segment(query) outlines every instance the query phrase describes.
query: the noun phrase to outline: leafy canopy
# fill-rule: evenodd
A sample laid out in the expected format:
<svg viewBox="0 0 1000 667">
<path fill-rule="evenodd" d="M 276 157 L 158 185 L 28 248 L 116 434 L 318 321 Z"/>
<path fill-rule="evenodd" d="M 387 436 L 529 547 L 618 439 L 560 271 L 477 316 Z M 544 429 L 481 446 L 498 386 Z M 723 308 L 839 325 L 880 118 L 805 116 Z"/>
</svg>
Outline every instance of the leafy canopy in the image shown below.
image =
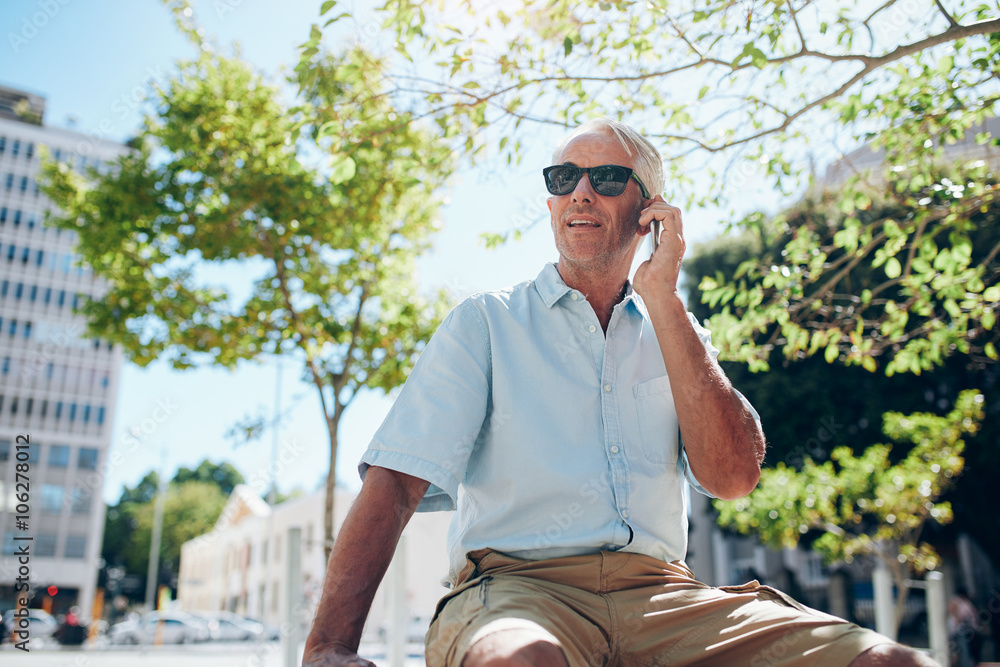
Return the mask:
<svg viewBox="0 0 1000 667">
<path fill-rule="evenodd" d="M 786 225 L 782 252 L 766 261 L 748 262 L 733 282 L 705 282 L 705 296 L 728 308 L 714 320 L 712 329 L 730 334 L 722 355 L 766 369 L 770 349 L 783 346 L 789 358 L 821 352 L 829 359 L 893 372 L 926 370 L 954 351 L 970 351 L 996 359 L 996 344 L 981 338 L 994 327 L 998 298 L 995 238 L 976 258 L 969 250 L 979 216 L 996 198 L 991 131 L 983 124 L 994 115 L 1000 92 L 1000 9 L 977 0 L 941 0 L 916 13 L 907 3 L 803 0 L 733 3 L 728 0 L 632 1 L 521 0 L 487 8 L 469 1 L 389 0 L 379 8 L 386 28 L 394 32 L 396 96 L 421 101 L 421 109 L 473 155 L 491 155 L 488 146 L 519 160 L 530 126 L 572 127 L 597 114 L 620 117 L 657 143 L 668 161 L 668 198 L 675 203 L 730 205 L 727 223 L 754 230 L 758 217 L 739 219 L 748 187 L 761 184 L 777 204 L 784 195 L 803 192 L 817 165 L 828 164 L 862 143 L 874 150 L 851 154 L 822 185 L 831 189 L 829 207 L 842 219 L 829 230 Z M 862 288 L 842 280 L 857 265 L 869 269 L 872 280 Z M 877 215 L 871 210 L 875 199 L 887 199 Z"/>
</svg>

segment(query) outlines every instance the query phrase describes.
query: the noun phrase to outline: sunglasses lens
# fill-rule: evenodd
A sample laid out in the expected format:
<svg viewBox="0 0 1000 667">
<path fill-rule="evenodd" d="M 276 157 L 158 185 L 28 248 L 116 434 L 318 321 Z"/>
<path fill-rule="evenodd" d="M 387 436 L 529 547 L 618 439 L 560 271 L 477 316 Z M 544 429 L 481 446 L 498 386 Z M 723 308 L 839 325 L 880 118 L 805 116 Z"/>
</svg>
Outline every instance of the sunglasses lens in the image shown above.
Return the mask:
<svg viewBox="0 0 1000 667">
<path fill-rule="evenodd" d="M 560 165 L 551 168 L 546 171 L 546 182 L 549 192 L 556 195 L 563 195 L 572 191 L 576 186 L 583 173 L 578 168 L 568 165 Z"/>
<path fill-rule="evenodd" d="M 590 170 L 590 179 L 595 191 L 599 194 L 607 196 L 616 196 L 621 194 L 624 190 L 628 183 L 629 174 L 626 170 L 620 167 L 608 165 Z"/>
</svg>

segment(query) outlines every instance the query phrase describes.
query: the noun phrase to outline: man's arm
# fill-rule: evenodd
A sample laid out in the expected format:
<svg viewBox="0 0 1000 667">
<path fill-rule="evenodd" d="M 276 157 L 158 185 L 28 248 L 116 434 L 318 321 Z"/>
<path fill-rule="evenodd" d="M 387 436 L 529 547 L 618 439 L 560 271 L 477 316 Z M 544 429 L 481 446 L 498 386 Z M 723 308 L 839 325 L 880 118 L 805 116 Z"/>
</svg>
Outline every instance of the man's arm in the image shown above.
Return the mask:
<svg viewBox="0 0 1000 667">
<path fill-rule="evenodd" d="M 742 402 L 718 364 L 702 343 L 688 316 L 677 287 L 681 263 L 685 248 L 680 211 L 657 195 L 640 215 L 640 235 L 647 233 L 654 218 L 663 224 L 658 247 L 651 259 L 643 263 L 636 271 L 634 285 L 647 307 L 659 344 L 671 386 L 681 434 L 691 470 L 704 489 L 717 498 L 728 500 L 745 496 L 753 490 L 759 480 L 765 445 L 763 433 L 750 411 Z"/>
<path fill-rule="evenodd" d="M 388 469 L 374 466 L 368 470 L 361 492 L 351 508 L 339 532 L 328 565 L 321 598 L 305 648 L 303 667 L 374 666 L 371 662 L 357 657 L 357 651 L 365 622 L 377 589 L 388 567 L 401 534 L 429 485 L 427 481 Z"/>
</svg>

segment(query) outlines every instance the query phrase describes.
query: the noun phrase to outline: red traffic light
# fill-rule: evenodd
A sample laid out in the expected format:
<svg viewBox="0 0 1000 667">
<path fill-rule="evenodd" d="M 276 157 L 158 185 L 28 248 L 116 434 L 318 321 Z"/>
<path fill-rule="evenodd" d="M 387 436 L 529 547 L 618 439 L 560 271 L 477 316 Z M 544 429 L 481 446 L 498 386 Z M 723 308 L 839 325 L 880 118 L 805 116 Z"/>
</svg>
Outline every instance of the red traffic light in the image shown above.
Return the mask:
<svg viewBox="0 0 1000 667">
<path fill-rule="evenodd" d="M 47 592 L 49 596 L 53 596 L 57 595 L 58 591 L 58 587 L 54 585 L 52 585 L 47 588 Z"/>
</svg>

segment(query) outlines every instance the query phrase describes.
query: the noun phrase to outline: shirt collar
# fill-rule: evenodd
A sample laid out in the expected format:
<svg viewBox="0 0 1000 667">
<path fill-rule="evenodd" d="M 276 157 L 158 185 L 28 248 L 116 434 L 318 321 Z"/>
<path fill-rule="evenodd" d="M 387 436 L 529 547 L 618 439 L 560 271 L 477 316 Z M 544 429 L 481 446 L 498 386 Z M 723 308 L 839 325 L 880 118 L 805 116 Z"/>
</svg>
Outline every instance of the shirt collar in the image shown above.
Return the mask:
<svg viewBox="0 0 1000 667">
<path fill-rule="evenodd" d="M 562 280 L 555 263 L 550 262 L 545 265 L 534 282 L 535 288 L 546 307 L 551 308 L 564 296 L 573 290 Z M 631 281 L 627 280 L 625 286 L 625 295 L 622 302 L 632 304 L 640 315 L 648 320 L 648 315 L 640 296 L 634 292 Z"/>
</svg>

